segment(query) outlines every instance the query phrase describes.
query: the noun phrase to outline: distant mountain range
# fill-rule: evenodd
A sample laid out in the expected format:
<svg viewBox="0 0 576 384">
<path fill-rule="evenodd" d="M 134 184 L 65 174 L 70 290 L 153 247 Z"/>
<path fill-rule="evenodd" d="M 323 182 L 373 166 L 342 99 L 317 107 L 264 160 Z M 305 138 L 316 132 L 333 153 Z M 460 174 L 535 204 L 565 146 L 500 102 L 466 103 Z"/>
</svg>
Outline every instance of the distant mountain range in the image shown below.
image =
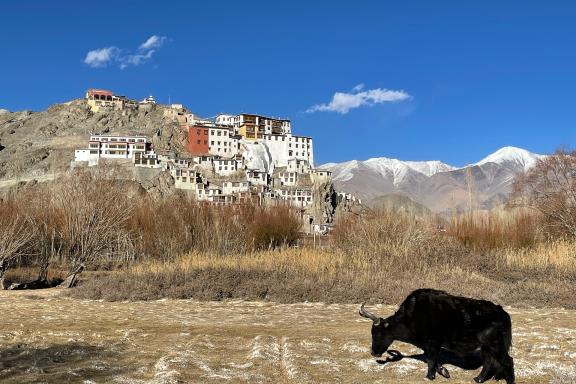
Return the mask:
<svg viewBox="0 0 576 384">
<path fill-rule="evenodd" d="M 504 147 L 493 153 L 476 163 L 461 167 L 455 167 L 439 161 L 404 161 L 382 157 L 360 161 L 356 160 L 340 163 L 327 163 L 319 167 L 332 171 L 334 183 L 337 190 L 351 193 L 362 199 L 369 205 L 383 196 L 393 194 L 401 194 L 437 213 L 467 209 L 471 203 L 476 208 L 489 208 L 507 199 L 514 177 L 533 166 L 544 155 L 535 154 L 523 149 L 514 147 Z"/>
</svg>

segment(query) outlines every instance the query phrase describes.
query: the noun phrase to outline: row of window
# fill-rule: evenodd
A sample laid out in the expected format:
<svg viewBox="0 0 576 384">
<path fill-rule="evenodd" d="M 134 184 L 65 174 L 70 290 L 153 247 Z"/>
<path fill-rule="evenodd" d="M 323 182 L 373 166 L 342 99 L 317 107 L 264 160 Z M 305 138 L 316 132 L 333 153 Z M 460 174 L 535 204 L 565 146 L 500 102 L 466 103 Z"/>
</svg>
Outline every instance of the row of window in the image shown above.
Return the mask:
<svg viewBox="0 0 576 384">
<path fill-rule="evenodd" d="M 106 137 L 91 137 L 90 140 L 95 141 L 100 141 L 105 142 L 109 141 L 114 142 L 128 142 L 130 143 L 139 142 L 143 143 L 147 140 L 143 138 L 126 138 Z"/>
<path fill-rule="evenodd" d="M 292 136 L 293 141 L 297 142 L 308 143 L 308 146 L 312 141 L 312 139 L 304 137 Z M 286 136 L 282 135 L 266 135 L 266 138 L 272 141 L 272 137 L 275 141 L 285 141 Z"/>
<path fill-rule="evenodd" d="M 293 196 L 291 197 L 282 197 L 283 199 L 288 200 L 303 202 L 312 202 L 312 198 L 310 197 L 302 197 L 298 196 L 298 197 Z"/>
<path fill-rule="evenodd" d="M 310 196 L 312 195 L 311 191 L 305 190 L 281 190 L 281 195 L 286 196 L 291 196 L 289 195 L 298 196 Z"/>
</svg>

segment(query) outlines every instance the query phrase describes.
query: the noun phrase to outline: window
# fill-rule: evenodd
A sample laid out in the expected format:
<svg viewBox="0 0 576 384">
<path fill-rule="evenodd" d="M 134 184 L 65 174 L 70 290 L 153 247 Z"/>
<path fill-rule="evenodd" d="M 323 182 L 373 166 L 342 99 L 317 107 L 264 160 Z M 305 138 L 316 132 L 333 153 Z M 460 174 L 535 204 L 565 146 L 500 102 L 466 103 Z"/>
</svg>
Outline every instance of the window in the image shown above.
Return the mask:
<svg viewBox="0 0 576 384">
<path fill-rule="evenodd" d="M 211 130 L 211 135 L 214 135 L 214 130 Z"/>
<path fill-rule="evenodd" d="M 197 131 L 197 135 L 200 135 L 201 134 L 201 130 L 198 129 Z"/>
<path fill-rule="evenodd" d="M 217 131 L 217 136 L 221 136 L 221 131 Z"/>
<path fill-rule="evenodd" d="M 208 143 L 208 141 L 206 140 L 204 140 L 204 144 L 207 145 Z"/>
<path fill-rule="evenodd" d="M 199 140 L 197 140 L 197 144 L 201 144 L 201 141 Z"/>
<path fill-rule="evenodd" d="M 214 141 L 211 141 L 211 145 L 214 145 Z"/>
<path fill-rule="evenodd" d="M 208 129 L 205 129 L 204 131 L 204 135 L 208 135 Z"/>
</svg>

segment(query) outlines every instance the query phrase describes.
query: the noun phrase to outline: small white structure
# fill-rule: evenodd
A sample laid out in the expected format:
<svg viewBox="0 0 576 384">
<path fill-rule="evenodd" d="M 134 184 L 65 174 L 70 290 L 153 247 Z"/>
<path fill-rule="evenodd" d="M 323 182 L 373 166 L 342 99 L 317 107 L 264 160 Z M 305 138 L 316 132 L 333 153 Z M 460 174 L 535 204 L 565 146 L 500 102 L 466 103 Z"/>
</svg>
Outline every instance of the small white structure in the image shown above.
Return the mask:
<svg viewBox="0 0 576 384">
<path fill-rule="evenodd" d="M 134 159 L 135 153 L 143 154 L 152 152 L 151 144 L 145 136 L 128 136 L 106 135 L 91 135 L 89 141 L 88 149 L 80 149 L 75 151 L 75 162 L 87 162 L 89 166 L 97 165 L 100 158 L 113 159 Z"/>
<path fill-rule="evenodd" d="M 151 95 L 148 96 L 140 102 L 143 104 L 156 104 L 156 102 L 155 98 Z"/>
<path fill-rule="evenodd" d="M 298 207 L 307 207 L 313 204 L 313 194 L 311 188 L 281 188 L 276 191 L 280 198 L 288 202 L 293 206 Z"/>
<path fill-rule="evenodd" d="M 278 175 L 280 182 L 281 187 L 282 186 L 296 186 L 298 181 L 298 173 L 296 172 L 283 172 Z"/>
<path fill-rule="evenodd" d="M 355 196 L 349 193 L 341 192 L 340 191 L 337 195 L 338 197 L 344 201 L 355 202 L 356 202 L 359 204 L 361 204 L 361 199 L 359 199 Z"/>
<path fill-rule="evenodd" d="M 214 170 L 215 173 L 220 176 L 228 176 L 233 174 L 238 171 L 238 164 L 236 159 L 225 159 L 219 158 L 213 160 Z"/>
<path fill-rule="evenodd" d="M 218 114 L 215 119 L 215 123 L 219 125 L 233 127 L 238 116 L 226 114 Z"/>
<path fill-rule="evenodd" d="M 309 163 L 307 160 L 303 159 L 293 158 L 288 159 L 287 170 L 289 172 L 301 173 L 299 174 L 309 173 L 311 168 Z"/>
<path fill-rule="evenodd" d="M 152 151 L 146 153 L 138 152 L 134 153 L 133 163 L 135 167 L 149 168 L 161 168 L 165 165 L 161 161 L 158 154 L 157 154 Z"/>
<path fill-rule="evenodd" d="M 310 173 L 312 181 L 315 183 L 322 183 L 330 181 L 332 177 L 332 172 L 327 170 L 319 169 L 312 169 Z"/>
<path fill-rule="evenodd" d="M 269 177 L 268 173 L 262 171 L 256 170 L 247 170 L 246 173 L 246 177 L 249 182 L 253 185 L 260 186 L 267 186 L 269 181 Z"/>
<path fill-rule="evenodd" d="M 213 163 L 214 157 L 212 156 L 193 156 L 192 161 L 193 165 L 203 169 L 212 170 L 213 168 Z"/>
<path fill-rule="evenodd" d="M 202 185 L 202 178 L 200 173 L 196 171 L 188 169 L 174 169 L 170 171 L 170 172 L 175 181 L 175 188 L 179 189 L 192 190 L 196 190 L 198 185 Z"/>
<path fill-rule="evenodd" d="M 263 141 L 269 149 L 272 159 L 273 165 L 280 167 L 287 167 L 290 159 L 306 160 L 309 166 L 313 166 L 313 146 L 311 137 L 295 136 L 288 133 L 283 135 L 267 134 L 263 136 Z"/>
<path fill-rule="evenodd" d="M 223 194 L 228 195 L 241 193 L 245 192 L 249 192 L 250 188 L 250 182 L 246 181 L 228 181 L 223 183 L 223 187 L 222 188 Z"/>
<path fill-rule="evenodd" d="M 234 134 L 234 130 L 229 127 L 217 126 L 213 126 L 209 128 L 208 142 L 209 154 L 225 157 L 232 157 L 239 153 L 239 142 L 242 138 L 239 136 Z"/>
</svg>

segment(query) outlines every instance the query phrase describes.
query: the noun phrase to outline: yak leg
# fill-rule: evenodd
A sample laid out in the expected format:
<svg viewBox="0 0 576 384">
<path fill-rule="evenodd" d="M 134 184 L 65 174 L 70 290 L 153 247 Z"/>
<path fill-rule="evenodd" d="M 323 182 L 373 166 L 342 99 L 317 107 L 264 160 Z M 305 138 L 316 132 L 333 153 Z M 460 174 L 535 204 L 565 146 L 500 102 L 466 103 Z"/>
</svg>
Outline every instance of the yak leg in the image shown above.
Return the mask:
<svg viewBox="0 0 576 384">
<path fill-rule="evenodd" d="M 426 378 L 430 380 L 434 380 L 436 375 L 437 370 L 440 374 L 440 369 L 444 367 L 438 367 L 438 362 L 439 348 L 435 346 L 427 348 L 424 352 L 426 357 L 426 360 L 428 367 Z"/>
<path fill-rule="evenodd" d="M 478 376 L 475 377 L 474 380 L 477 383 L 482 383 L 488 380 L 493 377 L 497 367 L 496 366 L 497 364 L 491 354 L 488 352 L 483 351 L 483 360 L 482 369 Z"/>
<path fill-rule="evenodd" d="M 440 365 L 438 365 L 436 369 L 437 373 L 438 373 L 442 376 L 446 378 L 450 378 L 450 376 L 449 372 L 444 366 Z"/>
<path fill-rule="evenodd" d="M 482 347 L 482 355 L 484 359 L 482 370 L 478 376 L 474 379 L 477 383 L 481 383 L 493 377 L 498 380 L 504 378 L 508 384 L 514 384 L 515 380 L 514 377 L 513 360 L 509 355 L 506 347 L 499 332 L 492 330 L 485 334 L 484 343 Z"/>
<path fill-rule="evenodd" d="M 507 384 L 515 384 L 515 377 L 514 373 L 513 360 L 508 353 L 504 349 L 500 349 L 495 356 L 498 362 L 498 369 L 494 377 L 496 380 L 505 379 Z"/>
</svg>

